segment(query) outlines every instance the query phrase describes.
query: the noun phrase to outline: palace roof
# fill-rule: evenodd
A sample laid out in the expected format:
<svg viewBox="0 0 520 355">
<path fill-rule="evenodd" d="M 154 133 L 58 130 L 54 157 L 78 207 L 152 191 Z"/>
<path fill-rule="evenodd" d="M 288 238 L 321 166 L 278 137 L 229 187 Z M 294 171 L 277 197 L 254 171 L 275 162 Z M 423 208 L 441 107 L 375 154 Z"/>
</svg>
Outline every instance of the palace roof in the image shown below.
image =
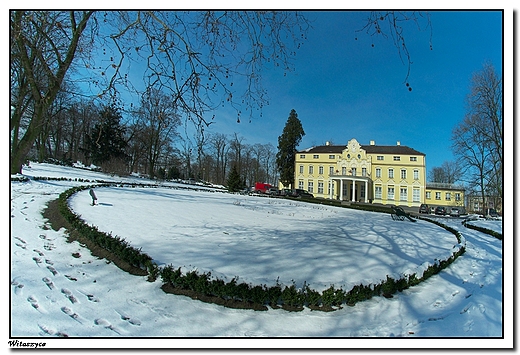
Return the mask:
<svg viewBox="0 0 520 355">
<path fill-rule="evenodd" d="M 412 148 L 406 146 L 400 145 L 387 146 L 381 145 L 361 145 L 361 149 L 365 150 L 368 154 L 389 154 L 412 155 L 421 155 L 425 156 L 425 154 L 418 151 Z M 327 153 L 331 153 L 340 154 L 348 147 L 345 145 L 324 145 L 322 146 L 317 146 L 309 148 L 304 150 L 298 151 L 299 154 L 308 153 L 312 154 Z"/>
</svg>

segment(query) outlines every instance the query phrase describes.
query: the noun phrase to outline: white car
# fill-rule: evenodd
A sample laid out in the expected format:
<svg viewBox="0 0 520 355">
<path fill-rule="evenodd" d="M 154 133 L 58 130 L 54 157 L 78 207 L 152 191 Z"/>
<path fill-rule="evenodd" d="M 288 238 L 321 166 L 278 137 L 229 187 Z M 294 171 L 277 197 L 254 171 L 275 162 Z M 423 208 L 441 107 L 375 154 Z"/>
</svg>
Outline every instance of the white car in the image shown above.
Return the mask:
<svg viewBox="0 0 520 355">
<path fill-rule="evenodd" d="M 450 215 L 450 216 L 455 217 L 459 217 L 460 215 L 460 210 L 457 208 L 451 208 Z"/>
</svg>

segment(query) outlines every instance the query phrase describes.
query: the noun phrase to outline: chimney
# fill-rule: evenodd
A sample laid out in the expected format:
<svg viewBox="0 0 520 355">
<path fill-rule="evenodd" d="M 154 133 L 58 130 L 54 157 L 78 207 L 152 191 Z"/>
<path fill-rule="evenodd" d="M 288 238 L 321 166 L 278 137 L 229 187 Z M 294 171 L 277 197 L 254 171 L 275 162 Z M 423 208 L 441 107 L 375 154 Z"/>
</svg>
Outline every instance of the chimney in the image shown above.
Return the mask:
<svg viewBox="0 0 520 355">
<path fill-rule="evenodd" d="M 370 143 L 371 146 L 374 146 L 375 145 L 375 141 L 373 140 L 371 140 Z"/>
<path fill-rule="evenodd" d="M 327 140 L 325 144 L 327 145 L 325 146 L 327 146 L 331 145 L 330 144 L 329 140 L 328 142 Z"/>
<path fill-rule="evenodd" d="M 397 146 L 400 146 L 401 144 L 401 142 L 399 141 L 397 141 Z"/>
</svg>

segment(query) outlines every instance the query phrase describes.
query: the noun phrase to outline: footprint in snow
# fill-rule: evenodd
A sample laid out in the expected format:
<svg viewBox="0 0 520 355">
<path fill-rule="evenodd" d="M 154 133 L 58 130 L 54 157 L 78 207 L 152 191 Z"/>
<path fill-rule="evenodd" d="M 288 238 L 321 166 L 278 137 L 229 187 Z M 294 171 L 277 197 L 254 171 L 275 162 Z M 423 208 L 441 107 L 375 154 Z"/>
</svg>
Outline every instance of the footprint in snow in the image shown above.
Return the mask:
<svg viewBox="0 0 520 355">
<path fill-rule="evenodd" d="M 52 328 L 48 327 L 44 325 L 38 324 L 39 328 L 41 329 L 43 333 L 40 333 L 41 336 L 49 335 L 53 336 L 62 337 L 68 337 L 68 335 L 62 332 L 60 332 Z"/>
<path fill-rule="evenodd" d="M 26 245 L 23 245 L 19 243 L 16 243 L 14 244 L 22 249 L 26 249 Z"/>
<path fill-rule="evenodd" d="M 70 302 L 74 304 L 79 302 L 76 297 L 75 297 L 71 291 L 65 288 L 62 288 L 61 291 L 70 301 Z"/>
<path fill-rule="evenodd" d="M 33 296 L 32 295 L 28 297 L 27 300 L 31 305 L 34 308 L 39 311 L 43 313 L 45 313 L 39 304 L 38 300 Z"/>
<path fill-rule="evenodd" d="M 57 271 L 54 267 L 49 265 L 48 267 L 47 265 L 47 269 L 55 276 L 59 273 Z"/>
<path fill-rule="evenodd" d="M 26 241 L 21 238 L 17 236 L 14 237 L 14 238 L 21 242 L 21 243 L 25 245 L 26 243 L 27 245 Z"/>
<path fill-rule="evenodd" d="M 43 277 L 45 278 L 42 278 L 42 281 L 46 284 L 49 289 L 51 289 L 51 290 L 55 288 L 55 286 L 52 280 L 47 277 Z"/>
<path fill-rule="evenodd" d="M 90 302 L 95 302 L 95 303 L 99 302 L 99 300 L 94 294 L 80 290 L 78 290 L 81 294 L 85 295 Z"/>
<path fill-rule="evenodd" d="M 52 251 L 55 248 L 53 244 L 51 243 L 45 243 L 44 248 L 44 249 L 48 251 Z"/>
<path fill-rule="evenodd" d="M 74 277 L 69 275 L 64 275 L 65 277 L 71 281 L 77 281 L 77 278 Z"/>
<path fill-rule="evenodd" d="M 73 319 L 82 324 L 82 321 L 80 320 L 80 316 L 71 309 L 65 306 L 61 308 L 62 312 L 64 313 Z"/>
<path fill-rule="evenodd" d="M 35 249 L 32 250 L 37 253 L 38 255 L 39 253 L 39 256 L 43 257 L 44 255 L 44 253 L 39 250 Z"/>
<path fill-rule="evenodd" d="M 11 282 L 11 285 L 15 287 L 14 291 L 16 295 L 22 295 L 23 291 L 24 284 L 19 283 L 16 279 Z"/>
<path fill-rule="evenodd" d="M 99 319 L 95 319 L 94 322 L 97 325 L 102 326 L 105 328 L 113 331 L 119 335 L 121 335 L 120 331 L 116 328 L 109 322 L 106 320 L 102 318 L 97 318 Z"/>
<path fill-rule="evenodd" d="M 115 310 L 120 316 L 122 320 L 127 321 L 131 324 L 136 326 L 140 326 L 141 325 L 141 321 L 139 319 L 135 318 L 133 318 L 124 312 L 117 310 Z"/>
</svg>

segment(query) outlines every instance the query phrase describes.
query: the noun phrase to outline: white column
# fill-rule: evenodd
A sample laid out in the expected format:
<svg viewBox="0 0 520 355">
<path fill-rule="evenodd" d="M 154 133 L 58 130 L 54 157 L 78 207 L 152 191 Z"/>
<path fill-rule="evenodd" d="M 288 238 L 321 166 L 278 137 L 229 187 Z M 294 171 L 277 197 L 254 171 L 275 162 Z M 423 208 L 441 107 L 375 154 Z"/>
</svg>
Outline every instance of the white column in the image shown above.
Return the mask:
<svg viewBox="0 0 520 355">
<path fill-rule="evenodd" d="M 365 181 L 365 201 L 363 202 L 367 203 L 368 201 L 367 197 L 368 195 L 368 181 Z"/>
<path fill-rule="evenodd" d="M 356 181 L 354 180 L 352 180 L 352 194 L 351 201 L 354 202 L 355 202 L 356 190 Z"/>
<path fill-rule="evenodd" d="M 340 179 L 340 192 L 339 197 L 340 195 L 340 201 L 344 200 L 343 199 L 343 179 Z"/>
</svg>

